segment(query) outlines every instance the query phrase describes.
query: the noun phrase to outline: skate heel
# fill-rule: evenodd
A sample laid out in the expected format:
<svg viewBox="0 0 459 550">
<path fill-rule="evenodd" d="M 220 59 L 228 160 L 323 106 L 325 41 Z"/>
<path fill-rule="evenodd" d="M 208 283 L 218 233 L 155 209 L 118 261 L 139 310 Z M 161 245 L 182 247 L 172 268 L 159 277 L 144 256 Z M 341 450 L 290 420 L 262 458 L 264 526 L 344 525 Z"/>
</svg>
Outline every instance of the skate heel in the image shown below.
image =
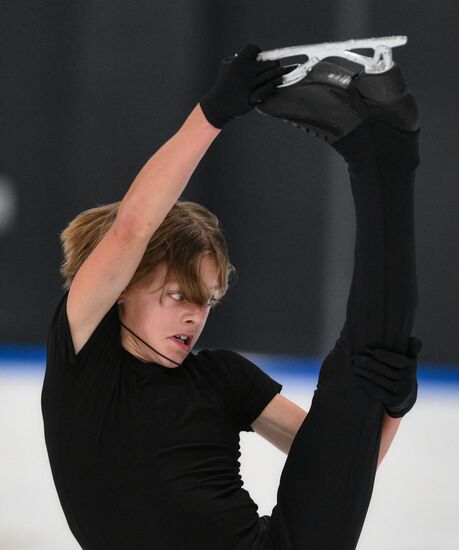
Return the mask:
<svg viewBox="0 0 459 550">
<path fill-rule="evenodd" d="M 377 118 L 381 119 L 403 131 L 416 131 L 419 127 L 419 113 L 418 108 L 413 96 L 409 92 L 400 69 L 396 64 L 388 72 L 377 74 L 369 74 L 361 73 L 353 82 L 351 86 L 357 90 L 362 97 L 370 113 Z"/>
<path fill-rule="evenodd" d="M 408 90 L 400 69 L 398 65 L 394 65 L 388 72 L 376 74 L 369 74 L 361 73 L 356 81 L 356 87 L 361 94 L 366 98 L 374 101 L 382 103 L 394 101 L 404 94 Z"/>
</svg>

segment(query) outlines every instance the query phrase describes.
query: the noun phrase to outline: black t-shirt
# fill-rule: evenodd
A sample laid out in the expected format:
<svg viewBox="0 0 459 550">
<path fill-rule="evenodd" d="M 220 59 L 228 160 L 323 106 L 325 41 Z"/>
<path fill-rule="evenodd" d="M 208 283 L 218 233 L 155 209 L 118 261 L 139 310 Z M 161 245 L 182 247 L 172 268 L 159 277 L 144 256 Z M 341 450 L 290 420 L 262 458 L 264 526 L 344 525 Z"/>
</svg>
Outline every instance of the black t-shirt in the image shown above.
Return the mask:
<svg viewBox="0 0 459 550">
<path fill-rule="evenodd" d="M 240 431 L 253 431 L 250 425 L 283 387 L 253 363 L 235 352 L 227 350 L 202 350 L 196 355 L 190 352 L 180 367 L 170 368 L 154 363 L 144 363 L 121 346 L 118 307 L 116 302 L 102 320 L 80 352 L 75 355 L 66 312 L 67 291 L 57 306 L 48 332 L 46 369 L 41 398 L 46 444 L 54 481 L 61 504 L 71 531 L 84 550 L 232 550 L 258 522 L 258 507 L 243 487 L 240 473 Z"/>
</svg>

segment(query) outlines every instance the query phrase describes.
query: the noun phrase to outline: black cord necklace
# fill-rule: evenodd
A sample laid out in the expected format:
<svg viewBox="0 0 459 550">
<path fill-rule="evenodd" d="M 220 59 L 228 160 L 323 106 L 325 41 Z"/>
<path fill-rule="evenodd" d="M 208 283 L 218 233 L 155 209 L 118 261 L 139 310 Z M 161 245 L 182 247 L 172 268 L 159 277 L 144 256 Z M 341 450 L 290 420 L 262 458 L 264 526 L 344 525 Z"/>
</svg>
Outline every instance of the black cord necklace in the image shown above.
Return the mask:
<svg viewBox="0 0 459 550">
<path fill-rule="evenodd" d="M 170 361 L 178 366 L 182 365 L 181 364 L 176 362 L 173 360 L 162 354 L 156 350 L 150 345 L 137 335 L 122 322 L 120 320 L 120 323 L 123 327 L 140 340 L 151 349 L 164 358 Z"/>
</svg>

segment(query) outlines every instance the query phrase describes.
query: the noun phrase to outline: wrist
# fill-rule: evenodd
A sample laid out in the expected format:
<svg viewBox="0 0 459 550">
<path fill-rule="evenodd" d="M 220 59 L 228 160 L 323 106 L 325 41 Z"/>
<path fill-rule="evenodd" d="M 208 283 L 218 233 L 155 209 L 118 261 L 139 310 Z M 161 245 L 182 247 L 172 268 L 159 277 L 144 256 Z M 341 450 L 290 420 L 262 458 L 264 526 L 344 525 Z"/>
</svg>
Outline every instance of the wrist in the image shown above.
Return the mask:
<svg viewBox="0 0 459 550">
<path fill-rule="evenodd" d="M 203 112 L 199 103 L 198 103 L 185 121 L 180 129 L 182 133 L 202 134 L 208 139 L 212 140 L 220 133 L 221 129 L 214 126 L 208 121 Z"/>
<path fill-rule="evenodd" d="M 200 103 L 198 102 L 195 108 L 191 114 L 195 114 L 196 120 L 201 125 L 209 130 L 218 133 L 223 129 L 221 127 L 217 127 L 216 125 L 211 123 L 206 116 Z"/>
<path fill-rule="evenodd" d="M 198 104 L 201 111 L 203 117 L 214 127 L 221 130 L 227 123 L 231 121 L 234 117 L 224 113 L 219 109 L 217 104 L 213 97 L 213 91 L 211 90 L 207 95 L 201 98 Z"/>
</svg>

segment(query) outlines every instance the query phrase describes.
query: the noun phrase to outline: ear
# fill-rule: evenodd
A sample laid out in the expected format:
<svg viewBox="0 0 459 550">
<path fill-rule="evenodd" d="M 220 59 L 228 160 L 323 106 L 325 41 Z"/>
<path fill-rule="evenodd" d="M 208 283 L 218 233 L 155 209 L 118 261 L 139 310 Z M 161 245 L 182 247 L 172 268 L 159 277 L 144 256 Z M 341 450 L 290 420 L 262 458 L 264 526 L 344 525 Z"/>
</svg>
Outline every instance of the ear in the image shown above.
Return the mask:
<svg viewBox="0 0 459 550">
<path fill-rule="evenodd" d="M 125 288 L 119 297 L 117 301 L 117 305 L 118 304 L 124 303 L 124 299 L 126 294 L 126 290 Z"/>
</svg>

